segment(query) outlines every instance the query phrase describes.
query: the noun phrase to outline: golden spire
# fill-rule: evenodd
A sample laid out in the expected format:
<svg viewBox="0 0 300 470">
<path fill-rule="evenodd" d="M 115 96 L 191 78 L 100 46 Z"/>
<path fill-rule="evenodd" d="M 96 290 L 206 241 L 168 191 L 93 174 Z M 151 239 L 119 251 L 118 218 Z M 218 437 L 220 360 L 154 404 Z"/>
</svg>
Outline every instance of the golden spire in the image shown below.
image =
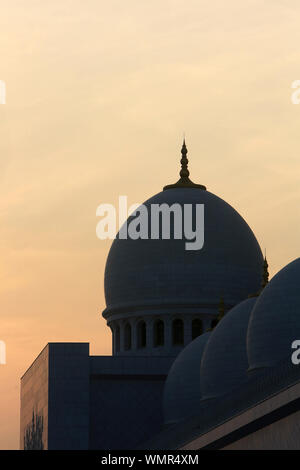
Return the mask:
<svg viewBox="0 0 300 470">
<path fill-rule="evenodd" d="M 182 147 L 181 152 L 181 157 L 180 164 L 181 162 L 180 179 L 176 182 L 178 183 L 168 185 L 163 188 L 164 190 L 176 188 L 196 188 L 204 190 L 206 190 L 206 187 L 202 185 L 193 183 L 189 178 L 188 161 L 187 154 L 188 152 L 185 141 L 185 138 L 184 138 Z"/>
</svg>

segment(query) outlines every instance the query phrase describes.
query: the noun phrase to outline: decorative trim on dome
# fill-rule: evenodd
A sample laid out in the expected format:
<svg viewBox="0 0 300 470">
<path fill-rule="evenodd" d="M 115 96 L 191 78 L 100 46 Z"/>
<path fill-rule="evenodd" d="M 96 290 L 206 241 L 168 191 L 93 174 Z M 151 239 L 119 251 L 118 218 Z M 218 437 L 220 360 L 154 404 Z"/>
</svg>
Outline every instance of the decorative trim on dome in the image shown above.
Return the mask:
<svg viewBox="0 0 300 470">
<path fill-rule="evenodd" d="M 195 188 L 203 190 L 206 190 L 206 187 L 200 184 L 196 184 L 192 182 L 189 178 L 188 161 L 187 155 L 188 151 L 186 145 L 185 140 L 184 138 L 181 151 L 181 155 L 182 155 L 180 162 L 181 163 L 180 178 L 175 184 L 171 184 L 164 187 L 163 190 L 178 188 Z"/>
</svg>

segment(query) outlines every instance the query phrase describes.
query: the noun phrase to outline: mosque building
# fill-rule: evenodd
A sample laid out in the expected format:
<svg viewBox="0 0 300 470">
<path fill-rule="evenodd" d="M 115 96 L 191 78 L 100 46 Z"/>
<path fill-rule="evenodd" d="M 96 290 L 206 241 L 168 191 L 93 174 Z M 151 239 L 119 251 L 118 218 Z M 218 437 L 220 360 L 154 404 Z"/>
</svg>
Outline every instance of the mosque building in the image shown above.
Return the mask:
<svg viewBox="0 0 300 470">
<path fill-rule="evenodd" d="M 189 177 L 186 142 L 182 146 L 180 179 L 145 202 L 144 206 L 149 209 L 154 204 L 204 206 L 204 244 L 201 250 L 185 250 L 185 238 L 139 238 L 135 239 L 116 237 L 109 252 L 105 270 L 105 290 L 106 306 L 103 315 L 112 333 L 112 356 L 89 356 L 89 343 L 48 343 L 21 379 L 21 412 L 20 449 L 150 449 L 187 449 L 300 449 L 300 367 L 292 359 L 294 341 L 300 339 L 300 257 L 289 264 L 268 283 L 268 265 L 254 234 L 246 222 L 233 207 L 207 190 L 205 186 L 193 183 Z"/>
</svg>

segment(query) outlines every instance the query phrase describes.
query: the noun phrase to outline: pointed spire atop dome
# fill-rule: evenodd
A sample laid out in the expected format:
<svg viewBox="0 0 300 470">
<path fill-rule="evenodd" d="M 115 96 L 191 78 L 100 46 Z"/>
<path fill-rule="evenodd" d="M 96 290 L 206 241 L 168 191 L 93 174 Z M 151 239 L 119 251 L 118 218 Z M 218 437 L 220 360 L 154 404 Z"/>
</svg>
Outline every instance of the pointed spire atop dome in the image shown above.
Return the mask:
<svg viewBox="0 0 300 470">
<path fill-rule="evenodd" d="M 262 292 L 267 285 L 269 281 L 269 273 L 268 269 L 269 265 L 268 264 L 266 254 L 266 250 L 264 259 L 263 268 L 262 278 L 260 290 L 256 293 L 255 294 L 251 294 L 250 293 L 249 298 L 255 297 L 258 297 Z"/>
<path fill-rule="evenodd" d="M 263 276 L 261 286 L 261 290 L 263 290 L 265 288 L 269 281 L 269 273 L 268 268 L 269 266 L 267 261 L 266 252 L 265 254 L 263 268 Z"/>
<path fill-rule="evenodd" d="M 164 190 L 176 188 L 196 188 L 204 190 L 206 190 L 206 187 L 202 185 L 193 183 L 189 178 L 188 161 L 187 155 L 188 151 L 186 145 L 185 138 L 184 136 L 183 143 L 181 150 L 181 157 L 180 164 L 181 162 L 180 179 L 176 182 L 178 183 L 168 185 L 163 188 Z"/>
</svg>

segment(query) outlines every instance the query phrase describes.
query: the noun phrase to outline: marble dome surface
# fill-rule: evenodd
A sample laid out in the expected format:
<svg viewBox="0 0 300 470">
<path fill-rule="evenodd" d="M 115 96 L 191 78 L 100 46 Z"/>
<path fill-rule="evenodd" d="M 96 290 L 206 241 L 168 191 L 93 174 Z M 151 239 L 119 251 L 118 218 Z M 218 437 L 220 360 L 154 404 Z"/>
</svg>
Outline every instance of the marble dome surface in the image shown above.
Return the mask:
<svg viewBox="0 0 300 470">
<path fill-rule="evenodd" d="M 107 307 L 103 313 L 105 319 L 112 314 L 124 315 L 129 312 L 138 314 L 162 312 L 175 313 L 216 313 L 221 296 L 223 296 L 226 308 L 231 308 L 259 289 L 263 262 L 261 250 L 253 232 L 239 213 L 223 200 L 206 190 L 195 188 L 178 188 L 161 191 L 144 203 L 149 210 L 149 227 L 151 227 L 150 210 L 152 204 L 186 204 L 204 204 L 204 247 L 199 251 L 185 249 L 186 239 L 121 239 L 117 237 L 113 242 L 108 256 L 105 271 L 105 295 Z"/>
<path fill-rule="evenodd" d="M 290 356 L 292 352 L 291 345 L 293 341 L 300 338 L 300 259 L 299 257 L 277 273 L 265 288 L 258 300 L 253 310 L 250 318 L 247 339 L 247 346 L 249 365 L 249 370 L 253 370 L 267 367 L 271 367 Z"/>
<path fill-rule="evenodd" d="M 194 413 L 201 400 L 200 377 L 200 367 L 202 355 L 208 339 L 211 333 L 207 332 L 199 336 L 186 346 L 182 352 L 178 355 L 169 372 L 164 389 L 163 407 L 164 417 L 164 424 L 171 424 L 182 420 L 188 417 Z"/>
<path fill-rule="evenodd" d="M 250 315 L 257 301 L 257 297 L 253 297 L 242 302 L 227 313 L 218 324 L 213 331 L 206 346 L 202 359 L 200 374 L 201 378 L 201 395 L 203 399 L 212 398 L 226 394 L 244 382 L 248 379 L 248 362 L 246 344 L 247 331 Z"/>
</svg>

